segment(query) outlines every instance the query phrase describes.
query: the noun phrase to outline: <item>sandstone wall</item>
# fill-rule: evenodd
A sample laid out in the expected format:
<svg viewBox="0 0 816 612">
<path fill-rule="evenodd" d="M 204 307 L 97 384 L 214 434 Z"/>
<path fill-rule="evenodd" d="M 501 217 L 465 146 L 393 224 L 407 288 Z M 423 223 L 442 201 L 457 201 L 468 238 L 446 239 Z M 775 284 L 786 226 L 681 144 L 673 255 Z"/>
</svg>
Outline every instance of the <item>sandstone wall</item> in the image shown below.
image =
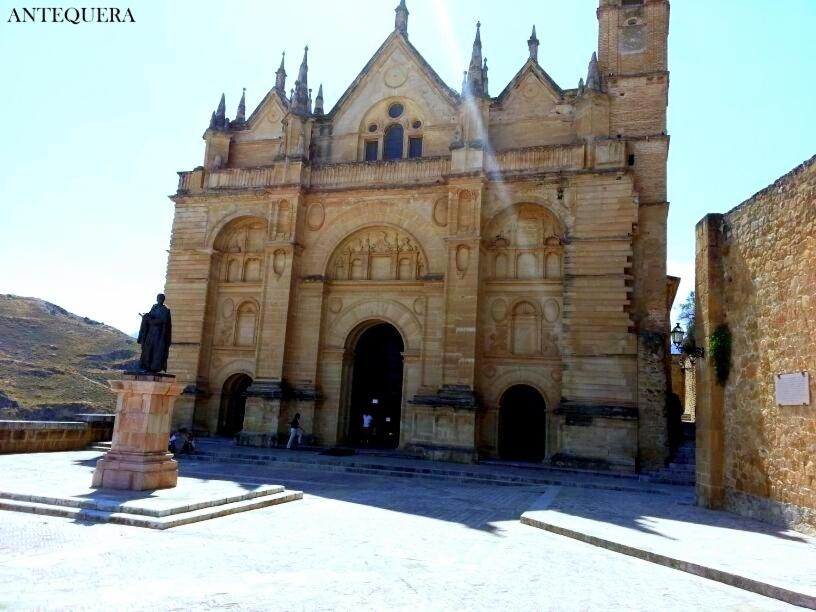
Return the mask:
<svg viewBox="0 0 816 612">
<path fill-rule="evenodd" d="M 0 421 L 0 453 L 20 453 L 80 450 L 95 442 L 111 440 L 114 420 L 114 415 L 79 415 L 80 418 L 85 417 L 87 422 L 51 422 L 29 421 Z"/>
<path fill-rule="evenodd" d="M 698 224 L 697 263 L 698 344 L 703 342 L 708 354 L 697 365 L 698 446 L 704 459 L 698 467 L 698 493 L 700 502 L 816 533 L 816 339 L 811 332 L 816 310 L 816 158 L 812 159 L 725 215 L 710 215 Z M 775 375 L 803 371 L 811 372 L 811 404 L 802 407 L 778 406 L 775 401 Z M 708 340 L 715 326 L 726 322 L 733 336 L 732 369 L 724 388 L 717 390 Z"/>
</svg>

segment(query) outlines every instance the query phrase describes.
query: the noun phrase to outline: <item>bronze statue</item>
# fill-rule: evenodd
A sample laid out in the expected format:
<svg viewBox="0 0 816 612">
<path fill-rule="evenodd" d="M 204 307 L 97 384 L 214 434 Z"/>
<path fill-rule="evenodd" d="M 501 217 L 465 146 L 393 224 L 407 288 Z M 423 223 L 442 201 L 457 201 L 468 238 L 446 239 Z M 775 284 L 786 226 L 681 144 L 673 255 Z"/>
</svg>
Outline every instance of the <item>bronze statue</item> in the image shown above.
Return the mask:
<svg viewBox="0 0 816 612">
<path fill-rule="evenodd" d="M 137 341 L 142 347 L 140 362 L 141 371 L 155 373 L 166 371 L 169 349 L 171 342 L 171 312 L 164 304 L 165 300 L 165 294 L 158 294 L 156 303 L 147 314 L 140 313 L 142 320 Z"/>
</svg>

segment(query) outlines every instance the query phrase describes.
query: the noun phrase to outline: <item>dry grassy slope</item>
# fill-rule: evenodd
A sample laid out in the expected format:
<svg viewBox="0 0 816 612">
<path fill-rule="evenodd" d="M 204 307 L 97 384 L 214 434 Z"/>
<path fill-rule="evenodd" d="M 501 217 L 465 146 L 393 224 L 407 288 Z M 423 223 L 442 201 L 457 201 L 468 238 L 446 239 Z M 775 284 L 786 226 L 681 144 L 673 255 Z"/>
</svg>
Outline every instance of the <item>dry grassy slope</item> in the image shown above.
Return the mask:
<svg viewBox="0 0 816 612">
<path fill-rule="evenodd" d="M 74 315 L 59 307 L 39 299 L 0 294 L 0 419 L 66 419 L 79 412 L 108 412 L 114 409 L 114 398 L 106 382 L 116 371 L 132 366 L 138 347 L 134 340 L 118 330 L 92 320 Z"/>
</svg>

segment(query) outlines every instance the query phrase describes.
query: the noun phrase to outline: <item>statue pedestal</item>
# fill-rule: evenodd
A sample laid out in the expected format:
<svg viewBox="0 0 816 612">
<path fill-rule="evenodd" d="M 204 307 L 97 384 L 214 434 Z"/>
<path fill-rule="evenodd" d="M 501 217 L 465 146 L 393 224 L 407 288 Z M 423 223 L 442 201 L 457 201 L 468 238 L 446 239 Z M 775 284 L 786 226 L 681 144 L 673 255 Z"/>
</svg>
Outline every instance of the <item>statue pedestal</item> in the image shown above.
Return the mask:
<svg viewBox="0 0 816 612">
<path fill-rule="evenodd" d="M 173 403 L 184 387 L 175 383 L 175 376 L 160 374 L 125 374 L 125 379 L 108 381 L 117 397 L 116 415 L 111 450 L 98 461 L 93 477 L 92 487 L 135 490 L 150 490 L 176 487 L 178 475 L 178 464 L 167 450 L 170 430 Z"/>
</svg>

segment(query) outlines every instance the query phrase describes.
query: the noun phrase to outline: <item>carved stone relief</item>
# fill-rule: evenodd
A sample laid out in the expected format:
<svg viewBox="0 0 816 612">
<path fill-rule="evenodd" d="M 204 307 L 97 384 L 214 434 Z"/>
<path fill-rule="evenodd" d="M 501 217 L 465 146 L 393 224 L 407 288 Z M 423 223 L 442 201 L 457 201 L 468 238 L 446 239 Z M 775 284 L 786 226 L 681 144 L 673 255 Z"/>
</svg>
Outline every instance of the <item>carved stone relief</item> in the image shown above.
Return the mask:
<svg viewBox="0 0 816 612">
<path fill-rule="evenodd" d="M 334 280 L 377 280 L 382 281 L 405 280 L 415 280 L 421 276 L 426 268 L 425 259 L 415 240 L 406 233 L 389 228 L 368 228 L 355 233 L 341 243 L 330 259 L 327 276 Z"/>
<path fill-rule="evenodd" d="M 322 228 L 325 220 L 325 206 L 321 203 L 314 203 L 309 207 L 307 215 L 307 226 L 309 230 L 316 231 Z"/>
<path fill-rule="evenodd" d="M 563 244 L 559 224 L 552 214 L 544 207 L 533 204 L 521 204 L 513 207 L 499 214 L 487 225 L 484 233 L 488 250 L 488 260 L 486 268 L 491 279 L 500 280 L 560 280 L 562 276 Z"/>
<path fill-rule="evenodd" d="M 435 203 L 433 209 L 433 222 L 440 227 L 446 227 L 448 224 L 448 209 L 449 211 L 448 197 L 445 196 L 438 199 Z"/>
<path fill-rule="evenodd" d="M 343 300 L 338 297 L 334 297 L 329 300 L 329 309 L 333 314 L 337 314 L 342 310 L 343 306 Z"/>
<path fill-rule="evenodd" d="M 261 281 L 262 277 L 266 224 L 258 218 L 243 219 L 233 223 L 223 230 L 215 242 L 214 247 L 215 251 L 225 254 L 219 259 L 221 268 L 218 274 L 220 280 L 230 283 L 256 283 Z"/>
</svg>

